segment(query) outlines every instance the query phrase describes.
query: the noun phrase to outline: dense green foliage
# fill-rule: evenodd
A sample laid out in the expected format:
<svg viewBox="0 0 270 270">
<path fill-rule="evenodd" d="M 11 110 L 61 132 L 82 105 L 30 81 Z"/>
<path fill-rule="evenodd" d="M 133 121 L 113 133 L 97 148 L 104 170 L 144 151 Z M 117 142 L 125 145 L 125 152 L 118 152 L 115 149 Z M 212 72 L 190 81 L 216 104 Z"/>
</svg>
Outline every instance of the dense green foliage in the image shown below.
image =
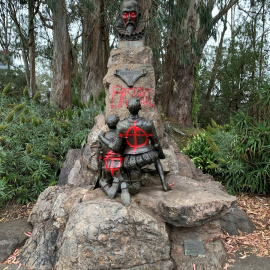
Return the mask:
<svg viewBox="0 0 270 270">
<path fill-rule="evenodd" d="M 48 186 L 56 184 L 59 172 L 66 154 L 69 149 L 83 147 L 86 143 L 88 133 L 93 124 L 93 120 L 94 116 L 101 112 L 101 104 L 104 104 L 103 94 L 99 100 L 93 101 L 89 104 L 89 108 L 81 108 L 77 107 L 60 111 L 48 103 L 40 104 L 38 101 L 38 95 L 31 100 L 24 96 L 13 96 L 9 84 L 0 95 L 0 203 L 15 197 L 18 203 L 26 203 L 35 199 Z"/>
<path fill-rule="evenodd" d="M 204 172 L 212 174 L 218 180 L 223 182 L 226 186 L 228 192 L 234 194 L 237 192 L 270 193 L 270 124 L 265 120 L 259 122 L 240 111 L 234 118 L 229 125 L 219 126 L 213 121 L 208 127 L 206 131 L 196 136 L 184 150 L 185 154 L 189 155 L 196 165 Z"/>
<path fill-rule="evenodd" d="M 231 19 L 232 24 L 227 27 L 227 31 L 223 43 L 218 46 L 209 45 L 205 48 L 203 57 L 200 63 L 198 90 L 198 98 L 202 106 L 198 117 L 198 121 L 201 126 L 206 127 L 211 118 L 221 125 L 229 122 L 229 118 L 235 114 L 239 110 L 244 111 L 259 121 L 260 119 L 261 108 L 257 105 L 262 86 L 264 81 L 269 81 L 269 51 L 267 47 L 269 43 L 269 1 L 239 1 L 239 8 Z M 211 78 L 214 80 L 213 88 L 210 88 L 210 93 L 208 93 Z M 218 64 L 214 70 L 211 69 L 217 61 Z M 220 55 L 216 54 L 220 48 Z M 225 38 L 230 33 L 230 38 Z M 206 94 L 210 94 L 208 98 Z"/>
</svg>

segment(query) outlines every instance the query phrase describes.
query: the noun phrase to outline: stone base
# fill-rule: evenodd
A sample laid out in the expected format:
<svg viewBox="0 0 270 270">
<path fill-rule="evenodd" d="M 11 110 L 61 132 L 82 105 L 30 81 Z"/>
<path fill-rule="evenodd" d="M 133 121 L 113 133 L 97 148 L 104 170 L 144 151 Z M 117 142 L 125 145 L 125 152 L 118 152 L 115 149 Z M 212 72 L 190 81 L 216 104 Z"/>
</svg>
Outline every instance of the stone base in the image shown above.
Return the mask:
<svg viewBox="0 0 270 270">
<path fill-rule="evenodd" d="M 184 269 L 190 270 L 193 262 L 200 269 L 222 269 L 226 259 L 226 253 L 219 238 L 222 232 L 218 219 L 225 214 L 235 202 L 235 197 L 226 194 L 219 182 L 207 181 L 200 181 L 176 174 L 166 175 L 170 184 L 174 183 L 172 189 L 167 192 L 163 192 L 158 176 L 153 174 L 150 178 L 152 182 L 142 188 L 140 193 L 132 197 L 131 206 L 126 208 L 122 205 L 120 195 L 111 201 L 100 189 L 93 190 L 89 187 L 77 187 L 69 184 L 47 188 L 40 196 L 29 218 L 34 227 L 32 235 L 25 244 L 20 256 L 20 261 L 29 269 L 49 270 L 54 267 L 59 270 L 66 269 L 90 270 L 107 269 L 161 270 Z M 204 241 L 205 251 L 205 256 L 185 256 L 183 242 L 186 240 L 193 240 Z"/>
<path fill-rule="evenodd" d="M 171 186 L 170 191 L 164 192 L 159 177 L 154 169 L 150 166 L 146 167 L 142 177 L 142 187 L 140 193 L 131 197 L 131 207 L 124 207 L 119 194 L 112 201 L 99 189 L 93 190 L 94 185 L 97 174 L 97 141 L 99 133 L 106 128 L 103 115 L 99 115 L 96 119 L 96 124 L 89 134 L 87 147 L 82 150 L 71 150 L 62 169 L 59 186 L 47 188 L 40 196 L 29 218 L 34 228 L 32 234 L 21 251 L 20 260 L 28 269 L 48 270 L 54 267 L 58 270 L 76 269 L 81 270 L 109 270 L 113 269 L 124 270 L 184 270 L 197 269 L 218 270 L 223 268 L 227 258 L 220 237 L 222 232 L 220 223 L 224 224 L 224 217 L 231 213 L 230 209 L 235 206 L 236 198 L 227 194 L 220 183 L 214 181 L 210 175 L 204 174 L 198 169 L 188 157 L 182 154 L 174 142 L 169 138 L 163 137 L 163 143 L 166 159 L 162 160 L 167 181 Z M 191 256 L 185 255 L 184 248 L 184 241 L 202 241 L 205 249 L 205 255 Z"/>
</svg>

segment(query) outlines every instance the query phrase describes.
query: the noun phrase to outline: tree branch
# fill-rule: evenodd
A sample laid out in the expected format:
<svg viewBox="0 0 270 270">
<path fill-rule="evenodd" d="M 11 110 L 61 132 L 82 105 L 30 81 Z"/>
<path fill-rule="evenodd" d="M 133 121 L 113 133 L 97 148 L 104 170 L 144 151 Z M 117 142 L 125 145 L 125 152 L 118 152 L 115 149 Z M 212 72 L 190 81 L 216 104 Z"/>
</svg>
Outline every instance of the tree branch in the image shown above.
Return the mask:
<svg viewBox="0 0 270 270">
<path fill-rule="evenodd" d="M 215 25 L 229 10 L 230 9 L 237 3 L 238 3 L 239 0 L 232 0 L 229 4 L 222 9 L 213 19 L 213 25 Z"/>
<path fill-rule="evenodd" d="M 52 28 L 54 27 L 46 22 L 49 21 L 49 19 L 47 19 L 42 15 L 40 11 L 38 11 L 38 13 L 42 22 L 43 26 L 44 26 L 50 29 L 54 29 Z"/>
</svg>

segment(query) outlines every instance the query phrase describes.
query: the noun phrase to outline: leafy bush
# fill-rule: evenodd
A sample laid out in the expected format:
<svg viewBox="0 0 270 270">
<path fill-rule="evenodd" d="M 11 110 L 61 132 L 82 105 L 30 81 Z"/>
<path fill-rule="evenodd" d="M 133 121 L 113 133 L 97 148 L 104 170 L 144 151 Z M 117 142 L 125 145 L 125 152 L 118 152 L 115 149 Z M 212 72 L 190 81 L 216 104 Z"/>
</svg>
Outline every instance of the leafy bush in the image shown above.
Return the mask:
<svg viewBox="0 0 270 270">
<path fill-rule="evenodd" d="M 77 107 L 60 111 L 49 104 L 40 104 L 24 96 L 15 98 L 2 92 L 0 95 L 0 203 L 1 203 L 16 196 L 18 203 L 27 203 L 36 199 L 39 194 L 47 187 L 57 183 L 58 175 L 64 160 L 66 154 L 69 149 L 83 147 L 86 143 L 88 134 L 94 122 L 94 117 L 101 112 L 101 104 L 96 104 L 83 109 Z M 104 104 L 104 99 L 99 102 Z"/>
<path fill-rule="evenodd" d="M 249 116 L 239 112 L 234 118 L 230 125 L 219 126 L 212 122 L 204 133 L 202 133 L 195 137 L 184 150 L 185 154 L 189 155 L 194 162 L 196 166 L 200 168 L 204 172 L 212 174 L 216 179 L 226 184 L 227 191 L 232 194 L 239 192 L 266 193 L 270 193 L 270 127 L 266 120 L 261 122 L 257 122 Z"/>
</svg>

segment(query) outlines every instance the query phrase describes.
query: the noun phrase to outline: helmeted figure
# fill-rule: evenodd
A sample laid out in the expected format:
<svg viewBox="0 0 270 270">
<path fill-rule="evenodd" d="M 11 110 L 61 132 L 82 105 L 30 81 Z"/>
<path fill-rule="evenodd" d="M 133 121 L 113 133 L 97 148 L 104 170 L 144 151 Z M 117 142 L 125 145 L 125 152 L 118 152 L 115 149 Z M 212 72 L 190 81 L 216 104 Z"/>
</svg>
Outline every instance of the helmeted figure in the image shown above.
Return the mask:
<svg viewBox="0 0 270 270">
<path fill-rule="evenodd" d="M 129 190 L 131 194 L 138 193 L 141 185 L 140 179 L 141 169 L 145 165 L 154 163 L 161 179 L 164 191 L 168 190 L 168 187 L 164 177 L 164 172 L 160 160 L 165 158 L 165 156 L 160 145 L 153 121 L 149 119 L 139 117 L 138 113 L 141 108 L 140 99 L 138 98 L 132 98 L 128 101 L 128 105 L 127 107 L 130 113 L 129 117 L 119 122 L 116 128 L 116 138 L 114 141 L 110 141 L 100 134 L 99 139 L 114 152 L 119 153 L 125 144 L 125 149 L 123 154 L 124 158 L 124 167 L 129 173 L 132 185 L 129 185 Z"/>
<path fill-rule="evenodd" d="M 140 40 L 144 38 L 145 30 L 145 22 L 141 17 L 141 15 L 137 1 L 133 0 L 124 0 L 121 5 L 121 18 L 118 20 L 117 25 L 117 32 L 118 30 L 120 40 L 124 40 L 131 41 Z"/>
<path fill-rule="evenodd" d="M 124 159 L 122 155 L 124 149 L 119 149 L 118 153 L 116 153 L 112 150 L 104 143 L 100 142 L 99 145 L 98 157 L 99 161 L 99 174 L 96 186 L 97 187 L 100 185 L 102 189 L 110 198 L 114 198 L 121 184 L 121 195 L 124 205 L 129 206 L 130 202 L 130 196 L 127 190 L 127 186 L 126 182 L 127 180 L 127 176 L 124 171 L 123 167 L 123 163 Z M 119 117 L 115 115 L 109 115 L 106 119 L 106 123 L 109 127 L 109 131 L 104 134 L 104 138 L 110 142 L 116 141 L 117 135 L 116 130 L 116 126 L 119 121 Z"/>
</svg>

